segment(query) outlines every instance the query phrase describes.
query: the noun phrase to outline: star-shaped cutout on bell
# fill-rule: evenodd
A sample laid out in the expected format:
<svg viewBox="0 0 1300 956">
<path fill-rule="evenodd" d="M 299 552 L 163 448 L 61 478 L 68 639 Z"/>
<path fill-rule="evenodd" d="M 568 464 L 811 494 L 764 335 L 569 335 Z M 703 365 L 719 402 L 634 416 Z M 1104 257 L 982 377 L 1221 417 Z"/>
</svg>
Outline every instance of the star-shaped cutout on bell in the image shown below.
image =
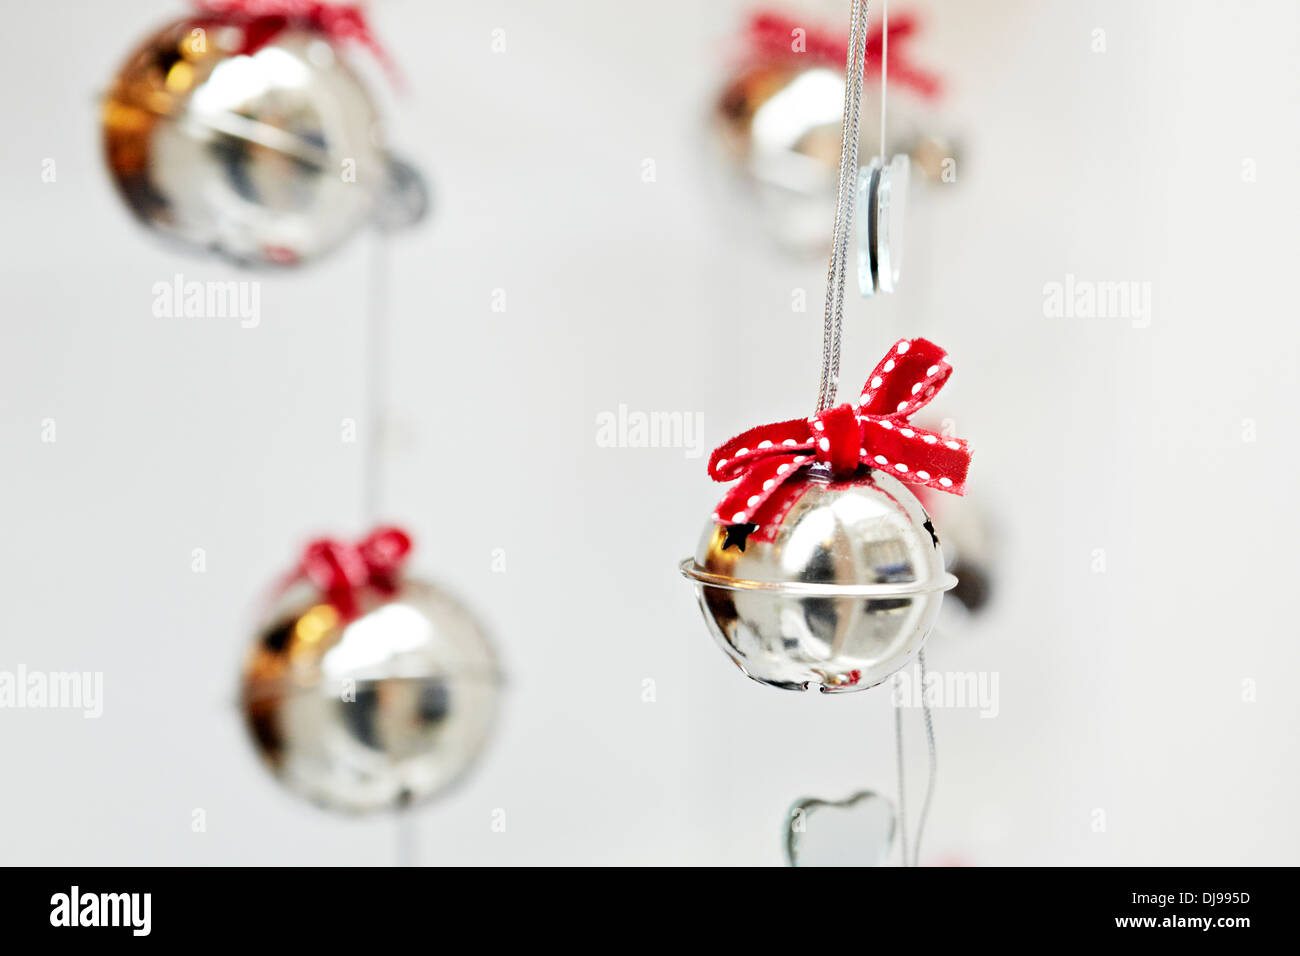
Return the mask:
<svg viewBox="0 0 1300 956">
<path fill-rule="evenodd" d="M 748 536 L 758 528 L 758 524 L 734 524 L 725 526 L 726 539 L 722 547 L 724 551 L 735 544 L 741 552 L 745 551 Z"/>
<path fill-rule="evenodd" d="M 940 543 L 931 519 L 928 516 L 923 525 L 926 531 L 928 531 L 932 539 L 933 544 L 936 549 L 940 547 Z"/>
</svg>

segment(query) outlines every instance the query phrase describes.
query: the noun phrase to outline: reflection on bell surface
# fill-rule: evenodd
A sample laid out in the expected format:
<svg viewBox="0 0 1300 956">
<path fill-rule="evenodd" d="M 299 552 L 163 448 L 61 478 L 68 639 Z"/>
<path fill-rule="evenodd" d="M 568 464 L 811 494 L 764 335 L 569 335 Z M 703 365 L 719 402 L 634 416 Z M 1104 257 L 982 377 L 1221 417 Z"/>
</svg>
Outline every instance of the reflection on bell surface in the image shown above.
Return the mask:
<svg viewBox="0 0 1300 956">
<path fill-rule="evenodd" d="M 173 240 L 251 265 L 294 265 L 326 255 L 372 218 L 394 181 L 381 140 L 376 109 L 367 90 L 327 39 L 309 30 L 288 27 L 249 53 L 243 27 L 182 20 L 154 34 L 126 60 L 104 102 L 102 116 L 107 164 L 121 195 L 141 223 Z"/>
<path fill-rule="evenodd" d="M 365 811 L 397 807 L 431 798 L 456 782 L 483 749 L 497 713 L 501 677 L 495 655 L 477 623 L 460 603 L 432 585 L 406 579 L 394 595 L 368 589 L 359 596 L 359 614 L 348 621 L 310 585 L 302 582 L 285 593 L 264 623 L 248 656 L 242 678 L 241 703 L 256 746 L 268 766 L 288 788 L 327 809 Z"/>
<path fill-rule="evenodd" d="M 811 474 L 796 487 L 779 519 L 752 532 L 741 545 L 726 527 L 709 522 L 694 559 L 682 571 L 696 582 L 699 601 L 715 640 L 745 674 L 760 683 L 801 691 L 815 685 L 825 692 L 857 691 L 876 685 L 907 664 L 923 644 L 933 626 L 945 591 L 956 582 L 944 569 L 942 552 L 923 507 L 901 482 L 880 471 L 864 469 L 847 482 Z"/>
</svg>

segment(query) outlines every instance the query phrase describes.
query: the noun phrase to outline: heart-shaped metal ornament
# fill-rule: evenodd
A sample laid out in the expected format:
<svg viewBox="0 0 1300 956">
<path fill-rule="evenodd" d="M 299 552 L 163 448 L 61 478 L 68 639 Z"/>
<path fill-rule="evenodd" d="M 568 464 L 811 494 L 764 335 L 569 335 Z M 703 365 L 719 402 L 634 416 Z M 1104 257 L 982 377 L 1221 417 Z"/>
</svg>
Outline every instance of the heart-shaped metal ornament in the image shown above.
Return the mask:
<svg viewBox="0 0 1300 956">
<path fill-rule="evenodd" d="M 841 801 L 828 801 L 815 798 L 805 798 L 795 802 L 789 811 L 784 842 L 787 861 L 790 866 L 809 867 L 882 866 L 888 861 L 896 832 L 896 814 L 891 802 L 873 791 L 860 791 Z"/>
</svg>

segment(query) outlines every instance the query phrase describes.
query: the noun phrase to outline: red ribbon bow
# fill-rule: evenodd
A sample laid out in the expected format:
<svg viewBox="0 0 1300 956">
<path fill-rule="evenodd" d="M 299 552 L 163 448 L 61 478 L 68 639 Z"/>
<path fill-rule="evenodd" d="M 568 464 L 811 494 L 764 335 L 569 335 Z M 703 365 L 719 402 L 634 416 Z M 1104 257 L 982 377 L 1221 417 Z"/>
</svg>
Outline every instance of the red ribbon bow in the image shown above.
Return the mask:
<svg viewBox="0 0 1300 956">
<path fill-rule="evenodd" d="M 754 55 L 767 59 L 808 58 L 817 63 L 837 67 L 842 70 L 847 59 L 848 35 L 831 30 L 807 27 L 796 21 L 774 12 L 758 12 L 751 18 L 746 38 Z M 931 98 L 939 95 L 941 84 L 938 76 L 915 65 L 908 60 L 904 41 L 919 30 L 920 22 L 914 15 L 904 13 L 889 22 L 888 36 L 889 80 L 912 89 L 923 97 Z M 879 75 L 883 43 L 881 30 L 874 28 L 867 35 L 865 71 L 867 75 Z M 794 48 L 795 30 L 802 30 L 803 50 Z"/>
<path fill-rule="evenodd" d="M 344 620 L 351 621 L 360 615 L 358 592 L 369 586 L 385 594 L 395 594 L 400 586 L 402 568 L 412 548 L 411 537 L 397 527 L 380 527 L 355 544 L 331 539 L 318 539 L 307 545 L 296 569 L 290 576 L 289 582 L 305 579 L 319 589 Z"/>
<path fill-rule="evenodd" d="M 319 33 L 333 41 L 357 41 L 368 49 L 396 82 L 400 82 L 397 68 L 372 32 L 363 10 L 359 5 L 321 2 L 317 0 L 195 0 L 200 13 L 244 27 L 246 36 L 240 54 L 251 55 L 271 43 L 279 33 L 291 26 L 297 26 Z"/>
<path fill-rule="evenodd" d="M 755 517 L 782 485 L 802 469 L 819 463 L 828 466 L 835 477 L 846 478 L 863 465 L 889 473 L 899 480 L 962 495 L 971 453 L 965 442 L 909 425 L 908 419 L 931 400 L 953 372 L 941 348 L 922 338 L 900 340 L 877 366 L 864 387 L 857 407 L 844 403 L 808 418 L 763 425 L 745 432 L 713 450 L 708 472 L 715 481 L 741 480 L 722 498 L 713 516 L 720 524 L 764 524 Z"/>
</svg>

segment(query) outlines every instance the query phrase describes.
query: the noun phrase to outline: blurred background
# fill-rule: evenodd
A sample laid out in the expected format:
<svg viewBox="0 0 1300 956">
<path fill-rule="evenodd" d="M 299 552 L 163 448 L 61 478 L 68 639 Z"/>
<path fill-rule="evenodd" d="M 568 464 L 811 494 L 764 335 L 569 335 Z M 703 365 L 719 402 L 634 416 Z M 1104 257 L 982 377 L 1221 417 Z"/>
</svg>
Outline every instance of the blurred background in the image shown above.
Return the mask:
<svg viewBox="0 0 1300 956">
<path fill-rule="evenodd" d="M 933 408 L 975 447 L 970 489 L 997 532 L 998 586 L 980 615 L 946 617 L 929 645 L 932 670 L 997 675 L 996 717 L 968 707 L 935 711 L 940 773 L 922 864 L 1285 864 L 1300 855 L 1294 581 L 1300 513 L 1290 498 L 1300 452 L 1293 434 L 1299 337 L 1295 302 L 1300 9 L 1287 2 L 897 2 L 924 17 L 909 53 L 945 80 L 927 118 L 960 140 L 956 179 L 915 190 L 899 292 L 849 303 L 843 370 L 850 394 L 898 336 L 926 335 L 949 350 L 956 374 Z M 690 553 L 720 491 L 704 474 L 708 449 L 748 426 L 810 412 L 815 397 L 825 261 L 787 254 L 751 222 L 710 132 L 712 108 L 734 67 L 732 43 L 753 3 L 664 1 L 654 4 L 378 1 L 371 23 L 408 79 L 405 96 L 356 56 L 384 108 L 391 145 L 426 170 L 436 194 L 429 222 L 392 239 L 390 418 L 383 509 L 417 536 L 416 566 L 473 605 L 492 633 L 510 681 L 495 738 L 465 785 L 415 813 L 415 859 L 444 864 L 780 864 L 785 811 L 796 798 L 895 788 L 889 694 L 789 695 L 746 681 L 713 645 L 676 562 Z M 312 534 L 361 532 L 362 443 L 340 442 L 339 421 L 363 415 L 362 338 L 376 234 L 360 235 L 320 266 L 259 274 L 262 321 L 155 317 L 155 282 L 251 278 L 232 266 L 168 249 L 131 221 L 103 168 L 97 101 L 131 48 L 185 7 L 165 0 L 15 6 L 0 41 L 3 344 L 0 348 L 0 669 L 103 672 L 103 711 L 0 709 L 0 862 L 32 864 L 391 864 L 398 832 L 391 817 L 339 819 L 285 793 L 257 762 L 236 709 L 236 675 L 265 590 Z M 597 423 L 619 409 L 703 416 L 702 448 L 605 447 Z M 1048 289 L 1071 278 L 1148 287 L 1148 317 L 1052 317 Z M 789 3 L 777 9 L 843 28 L 847 3 Z M 918 714 L 909 715 L 909 772 L 915 797 L 926 761 Z"/>
</svg>

